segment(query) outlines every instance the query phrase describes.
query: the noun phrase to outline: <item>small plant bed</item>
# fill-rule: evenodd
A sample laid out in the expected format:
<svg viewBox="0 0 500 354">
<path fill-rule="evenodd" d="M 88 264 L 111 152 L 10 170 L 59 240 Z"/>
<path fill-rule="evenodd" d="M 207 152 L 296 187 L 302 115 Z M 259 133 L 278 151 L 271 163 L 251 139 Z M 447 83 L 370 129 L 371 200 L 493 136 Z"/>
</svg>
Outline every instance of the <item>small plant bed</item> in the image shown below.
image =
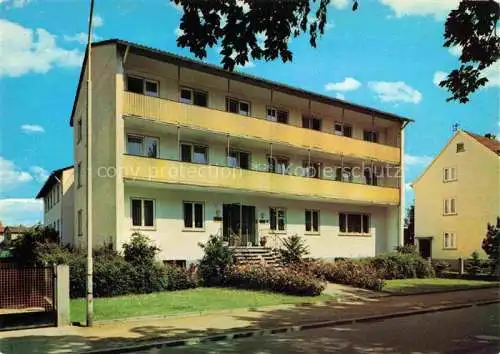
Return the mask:
<svg viewBox="0 0 500 354">
<path fill-rule="evenodd" d="M 463 290 L 499 286 L 500 282 L 476 280 L 457 279 L 435 278 L 428 278 L 420 279 L 417 278 L 413 279 L 402 279 L 386 280 L 383 289 L 384 292 L 395 294 L 414 294 L 434 292 L 441 292 L 457 290 Z"/>
<path fill-rule="evenodd" d="M 152 315 L 173 315 L 214 310 L 219 310 L 239 308 L 253 308 L 285 304 L 296 304 L 332 300 L 334 296 L 328 295 L 323 295 L 312 297 L 294 296 L 258 291 L 217 288 L 198 288 L 186 290 L 161 292 L 146 294 L 121 296 L 108 298 L 94 298 L 94 317 L 95 321 L 138 317 Z M 71 300 L 71 322 L 84 322 L 86 310 L 86 299 L 81 298 Z"/>
</svg>

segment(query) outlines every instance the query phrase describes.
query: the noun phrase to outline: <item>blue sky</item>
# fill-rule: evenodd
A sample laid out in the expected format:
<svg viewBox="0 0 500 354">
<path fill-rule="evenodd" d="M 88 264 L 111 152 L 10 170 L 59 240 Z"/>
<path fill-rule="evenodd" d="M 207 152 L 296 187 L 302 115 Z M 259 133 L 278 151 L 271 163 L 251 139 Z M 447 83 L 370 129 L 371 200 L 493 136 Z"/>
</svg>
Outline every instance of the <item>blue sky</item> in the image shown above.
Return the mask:
<svg viewBox="0 0 500 354">
<path fill-rule="evenodd" d="M 470 104 L 446 103 L 447 92 L 435 85 L 435 80 L 458 65 L 457 49 L 450 51 L 442 47 L 444 22 L 447 13 L 458 4 L 458 0 L 362 0 L 358 12 L 350 12 L 350 0 L 331 0 L 326 34 L 318 41 L 318 48 L 312 49 L 306 37 L 291 41 L 294 58 L 292 63 L 254 61 L 239 70 L 263 77 L 413 118 L 415 122 L 406 129 L 407 182 L 414 180 L 452 135 L 452 124 L 458 122 L 462 128 L 479 133 L 498 132 L 498 99 L 499 73 L 489 69 L 490 85 L 473 95 Z M 89 2 L 76 0 L 0 0 L 0 219 L 5 224 L 34 223 L 42 218 L 41 203 L 33 199 L 50 171 L 72 164 L 72 136 L 69 119 L 83 54 Z M 97 39 L 120 38 L 189 56 L 189 51 L 175 46 L 181 12 L 167 0 L 96 0 L 95 34 Z M 220 59 L 216 49 L 211 49 L 207 62 L 217 63 Z M 409 189 L 406 198 L 411 201 L 412 195 Z"/>
</svg>

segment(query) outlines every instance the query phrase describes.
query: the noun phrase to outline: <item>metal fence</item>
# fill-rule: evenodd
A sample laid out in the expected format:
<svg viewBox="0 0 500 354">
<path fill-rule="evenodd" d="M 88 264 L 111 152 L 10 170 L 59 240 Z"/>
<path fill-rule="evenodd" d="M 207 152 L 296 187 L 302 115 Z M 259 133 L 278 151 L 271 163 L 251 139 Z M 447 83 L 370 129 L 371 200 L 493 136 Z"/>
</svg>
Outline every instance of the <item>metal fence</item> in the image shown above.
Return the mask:
<svg viewBox="0 0 500 354">
<path fill-rule="evenodd" d="M 54 311 L 54 282 L 55 276 L 53 267 L 21 267 L 9 264 L 0 264 L 0 314 L 5 313 L 21 311 Z"/>
</svg>

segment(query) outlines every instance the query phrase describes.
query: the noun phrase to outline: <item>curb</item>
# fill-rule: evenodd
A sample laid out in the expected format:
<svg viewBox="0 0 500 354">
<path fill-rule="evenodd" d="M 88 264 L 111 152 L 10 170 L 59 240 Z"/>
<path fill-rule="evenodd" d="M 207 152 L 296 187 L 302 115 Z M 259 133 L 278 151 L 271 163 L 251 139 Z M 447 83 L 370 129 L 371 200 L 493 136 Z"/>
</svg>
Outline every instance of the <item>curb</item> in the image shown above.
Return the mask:
<svg viewBox="0 0 500 354">
<path fill-rule="evenodd" d="M 498 284 L 494 284 L 482 285 L 476 287 L 470 288 L 463 288 L 444 290 L 433 290 L 424 292 L 416 293 L 402 293 L 383 291 L 381 291 L 389 296 L 401 297 L 408 296 L 415 296 L 433 294 L 437 294 L 444 293 L 442 294 L 451 293 L 466 291 L 474 291 L 488 289 L 500 289 L 500 284 L 496 283 Z"/>
<path fill-rule="evenodd" d="M 106 348 L 87 351 L 85 353 L 94 354 L 109 354 L 128 353 L 147 350 L 155 348 L 158 349 L 193 345 L 235 339 L 264 336 L 273 334 L 297 332 L 310 329 L 315 329 L 337 325 L 341 325 L 370 322 L 382 321 L 388 319 L 403 317 L 422 314 L 447 311 L 483 306 L 500 303 L 500 298 L 493 300 L 488 300 L 472 303 L 468 303 L 431 307 L 424 309 L 396 312 L 388 314 L 374 315 L 362 317 L 338 320 L 327 321 L 267 329 L 250 329 L 245 331 L 235 332 L 230 332 L 201 337 L 196 337 L 173 340 L 166 339 L 157 341 L 149 341 L 144 343 L 132 345 L 124 347 Z"/>
</svg>

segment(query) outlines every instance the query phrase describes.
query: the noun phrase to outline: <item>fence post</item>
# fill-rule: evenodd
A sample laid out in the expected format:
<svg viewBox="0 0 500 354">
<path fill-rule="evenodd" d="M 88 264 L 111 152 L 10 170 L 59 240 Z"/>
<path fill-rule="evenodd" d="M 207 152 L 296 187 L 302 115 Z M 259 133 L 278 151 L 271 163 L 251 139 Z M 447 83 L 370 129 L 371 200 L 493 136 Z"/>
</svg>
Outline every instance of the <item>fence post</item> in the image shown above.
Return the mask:
<svg viewBox="0 0 500 354">
<path fill-rule="evenodd" d="M 69 266 L 67 265 L 57 265 L 56 272 L 56 281 L 55 285 L 56 297 L 56 302 L 55 300 L 57 315 L 57 326 L 59 327 L 68 326 L 70 323 L 70 305 Z"/>
<path fill-rule="evenodd" d="M 463 258 L 459 258 L 458 260 L 459 266 L 459 274 L 462 275 L 464 274 L 464 260 Z"/>
</svg>

